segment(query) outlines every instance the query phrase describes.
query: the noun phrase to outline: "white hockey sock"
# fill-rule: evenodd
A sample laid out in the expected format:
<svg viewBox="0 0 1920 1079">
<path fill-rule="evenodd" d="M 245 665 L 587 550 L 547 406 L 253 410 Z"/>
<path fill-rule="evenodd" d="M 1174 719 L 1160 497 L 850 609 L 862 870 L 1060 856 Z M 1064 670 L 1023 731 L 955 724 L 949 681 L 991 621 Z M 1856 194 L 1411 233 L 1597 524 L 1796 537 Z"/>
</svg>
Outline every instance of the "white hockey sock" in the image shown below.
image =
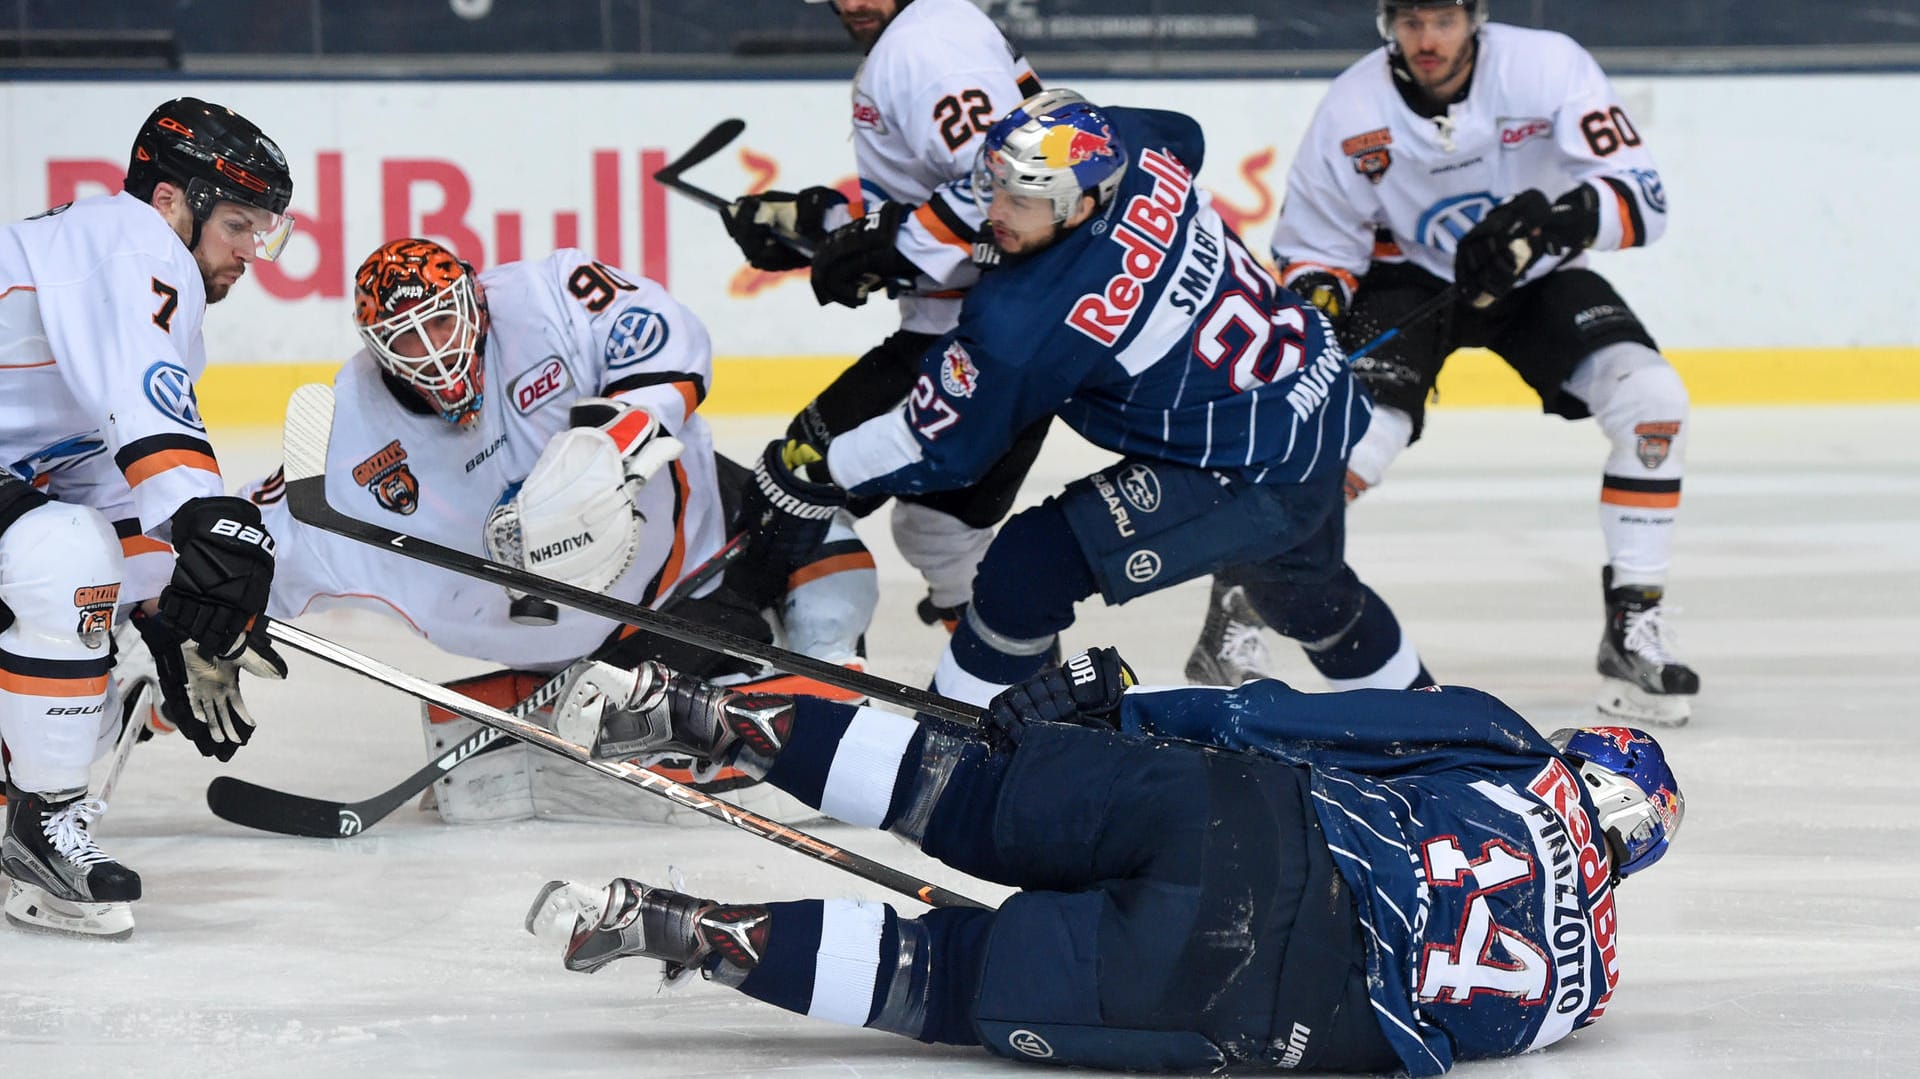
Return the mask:
<svg viewBox="0 0 1920 1079">
<path fill-rule="evenodd" d="M 811 1017 L 852 1026 L 864 1026 L 870 1010 L 879 971 L 879 956 L 886 906 L 877 902 L 836 899 L 823 902 L 820 948 L 817 955 L 812 994 L 807 1013 Z"/>
<path fill-rule="evenodd" d="M 1375 405 L 1367 431 L 1350 452 L 1348 468 L 1370 488 L 1381 483 L 1385 472 L 1410 443 L 1413 429 L 1411 417 L 1403 411 L 1386 405 Z"/>
<path fill-rule="evenodd" d="M 952 515 L 913 503 L 896 501 L 891 516 L 891 528 L 897 548 L 905 560 L 923 575 L 929 587 L 932 601 L 937 607 L 952 607 L 969 601 L 975 572 L 993 538 L 994 530 L 972 528 Z"/>
<path fill-rule="evenodd" d="M 1689 416 L 1689 397 L 1679 374 L 1658 353 L 1639 344 L 1625 343 L 1604 347 L 1584 361 L 1567 388 L 1588 403 L 1596 422 L 1613 445 L 1605 465 L 1600 498 L 1600 522 L 1616 584 L 1660 584 L 1667 574 L 1680 502 Z"/>
<path fill-rule="evenodd" d="M 894 793 L 907 746 L 919 726 L 910 718 L 868 707 L 859 707 L 835 750 L 823 788 L 820 810 L 840 821 L 872 828 L 881 827 Z"/>
</svg>

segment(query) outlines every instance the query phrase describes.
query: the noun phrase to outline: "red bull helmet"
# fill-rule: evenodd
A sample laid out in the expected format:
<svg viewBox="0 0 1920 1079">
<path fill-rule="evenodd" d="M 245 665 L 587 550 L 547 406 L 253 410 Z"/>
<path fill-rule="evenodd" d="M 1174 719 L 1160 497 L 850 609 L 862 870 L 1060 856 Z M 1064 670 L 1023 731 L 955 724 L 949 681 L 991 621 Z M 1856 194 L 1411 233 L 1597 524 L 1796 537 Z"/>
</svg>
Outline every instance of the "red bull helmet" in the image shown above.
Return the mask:
<svg viewBox="0 0 1920 1079">
<path fill-rule="evenodd" d="M 1548 738 L 1574 765 L 1597 809 L 1597 822 L 1606 835 L 1617 878 L 1624 878 L 1653 864 L 1664 855 L 1684 816 L 1684 797 L 1657 741 L 1642 729 L 1624 727 L 1591 727 L 1558 730 Z"/>
<path fill-rule="evenodd" d="M 1126 171 L 1128 152 L 1110 121 L 1101 110 L 1073 90 L 1051 89 L 1026 99 L 988 131 L 976 158 L 972 179 L 973 196 L 983 210 L 997 188 L 1016 195 L 1051 199 L 1055 223 L 1063 222 L 1071 215 L 1082 193 L 1091 192 L 1103 206 L 1117 189 Z"/>
</svg>

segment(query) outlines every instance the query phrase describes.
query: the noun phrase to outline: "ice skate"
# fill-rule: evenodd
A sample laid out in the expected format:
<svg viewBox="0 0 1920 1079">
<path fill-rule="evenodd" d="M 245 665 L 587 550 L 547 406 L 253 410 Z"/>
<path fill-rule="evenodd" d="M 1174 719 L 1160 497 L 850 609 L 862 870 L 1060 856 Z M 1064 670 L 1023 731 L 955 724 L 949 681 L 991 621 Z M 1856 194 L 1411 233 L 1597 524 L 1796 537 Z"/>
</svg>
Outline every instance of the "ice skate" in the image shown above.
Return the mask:
<svg viewBox="0 0 1920 1079">
<path fill-rule="evenodd" d="M 1244 587 L 1226 585 L 1220 578 L 1214 577 L 1207 618 L 1186 664 L 1185 674 L 1189 684 L 1236 686 L 1248 680 L 1273 678 L 1272 659 L 1261 634 L 1265 624 L 1248 601 Z"/>
<path fill-rule="evenodd" d="M 97 848 L 88 831 L 91 821 L 106 811 L 105 802 L 85 799 L 83 789 L 42 796 L 9 786 L 4 839 L 0 839 L 0 867 L 11 881 L 4 908 L 7 921 L 22 929 L 117 940 L 128 938 L 134 927 L 130 904 L 142 895 L 139 876 Z"/>
<path fill-rule="evenodd" d="M 567 739 L 588 747 L 598 759 L 632 759 L 648 765 L 672 756 L 692 758 L 696 764 L 695 774 L 730 766 L 761 780 L 783 744 L 792 720 L 792 698 L 784 695 L 738 692 L 675 673 L 651 660 L 631 670 L 597 662 L 586 665 L 563 690 L 556 714 L 556 730 Z"/>
<path fill-rule="evenodd" d="M 1608 621 L 1599 649 L 1597 667 L 1604 680 L 1596 705 L 1603 715 L 1617 719 L 1671 726 L 1685 725 L 1690 716 L 1691 697 L 1699 692 L 1699 676 L 1670 652 L 1671 641 L 1663 623 L 1661 605 L 1663 590 L 1660 586 L 1628 585 L 1613 587 L 1611 566 L 1602 569 Z"/>
<path fill-rule="evenodd" d="M 526 918 L 529 931 L 543 937 L 570 912 L 573 916 L 572 931 L 562 958 L 568 970 L 591 973 L 624 956 L 643 956 L 664 961 L 669 982 L 706 965 L 716 955 L 720 961 L 714 974 L 734 982 L 757 964 L 765 948 L 770 912 L 763 906 L 729 906 L 618 877 L 600 892 L 570 882 L 552 881 L 542 888 Z"/>
</svg>

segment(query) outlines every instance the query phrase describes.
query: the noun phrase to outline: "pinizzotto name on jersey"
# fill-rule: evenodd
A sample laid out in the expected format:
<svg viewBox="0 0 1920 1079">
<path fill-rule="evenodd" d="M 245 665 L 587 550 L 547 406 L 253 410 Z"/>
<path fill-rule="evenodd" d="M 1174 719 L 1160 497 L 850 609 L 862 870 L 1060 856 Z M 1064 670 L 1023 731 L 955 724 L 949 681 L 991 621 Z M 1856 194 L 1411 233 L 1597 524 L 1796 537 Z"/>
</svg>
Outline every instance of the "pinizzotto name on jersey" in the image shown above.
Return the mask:
<svg viewBox="0 0 1920 1079">
<path fill-rule="evenodd" d="M 1126 331 L 1145 298 L 1146 286 L 1156 278 L 1164 264 L 1192 192 L 1192 174 L 1178 160 L 1151 148 L 1140 155 L 1139 165 L 1156 179 L 1151 189 L 1129 200 L 1109 238 L 1124 249 L 1120 272 L 1109 279 L 1101 290 L 1080 296 L 1071 310 L 1066 324 L 1102 345 L 1112 346 Z"/>
</svg>

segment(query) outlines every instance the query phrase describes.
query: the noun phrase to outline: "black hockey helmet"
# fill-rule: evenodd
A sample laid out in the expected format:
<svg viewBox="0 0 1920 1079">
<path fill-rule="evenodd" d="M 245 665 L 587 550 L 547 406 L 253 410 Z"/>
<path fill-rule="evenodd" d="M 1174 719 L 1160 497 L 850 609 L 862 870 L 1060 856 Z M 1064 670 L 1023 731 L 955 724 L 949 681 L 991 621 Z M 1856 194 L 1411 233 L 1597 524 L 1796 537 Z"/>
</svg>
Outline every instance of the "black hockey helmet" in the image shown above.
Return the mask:
<svg viewBox="0 0 1920 1079">
<path fill-rule="evenodd" d="M 1382 38 L 1390 43 L 1394 40 L 1392 32 L 1392 17 L 1396 11 L 1409 9 L 1458 7 L 1466 11 L 1470 18 L 1475 32 L 1486 23 L 1488 14 L 1485 0 L 1376 0 L 1376 26 Z"/>
<path fill-rule="evenodd" d="M 191 247 L 197 243 L 199 230 L 219 201 L 225 200 L 260 209 L 273 216 L 272 227 L 262 232 L 262 254 L 272 259 L 292 227 L 286 212 L 292 196 L 292 176 L 281 149 L 254 124 L 227 108 L 188 96 L 162 103 L 147 117 L 134 141 L 125 184 L 126 191 L 150 202 L 155 185 L 164 180 L 183 188 L 195 224 Z"/>
</svg>

